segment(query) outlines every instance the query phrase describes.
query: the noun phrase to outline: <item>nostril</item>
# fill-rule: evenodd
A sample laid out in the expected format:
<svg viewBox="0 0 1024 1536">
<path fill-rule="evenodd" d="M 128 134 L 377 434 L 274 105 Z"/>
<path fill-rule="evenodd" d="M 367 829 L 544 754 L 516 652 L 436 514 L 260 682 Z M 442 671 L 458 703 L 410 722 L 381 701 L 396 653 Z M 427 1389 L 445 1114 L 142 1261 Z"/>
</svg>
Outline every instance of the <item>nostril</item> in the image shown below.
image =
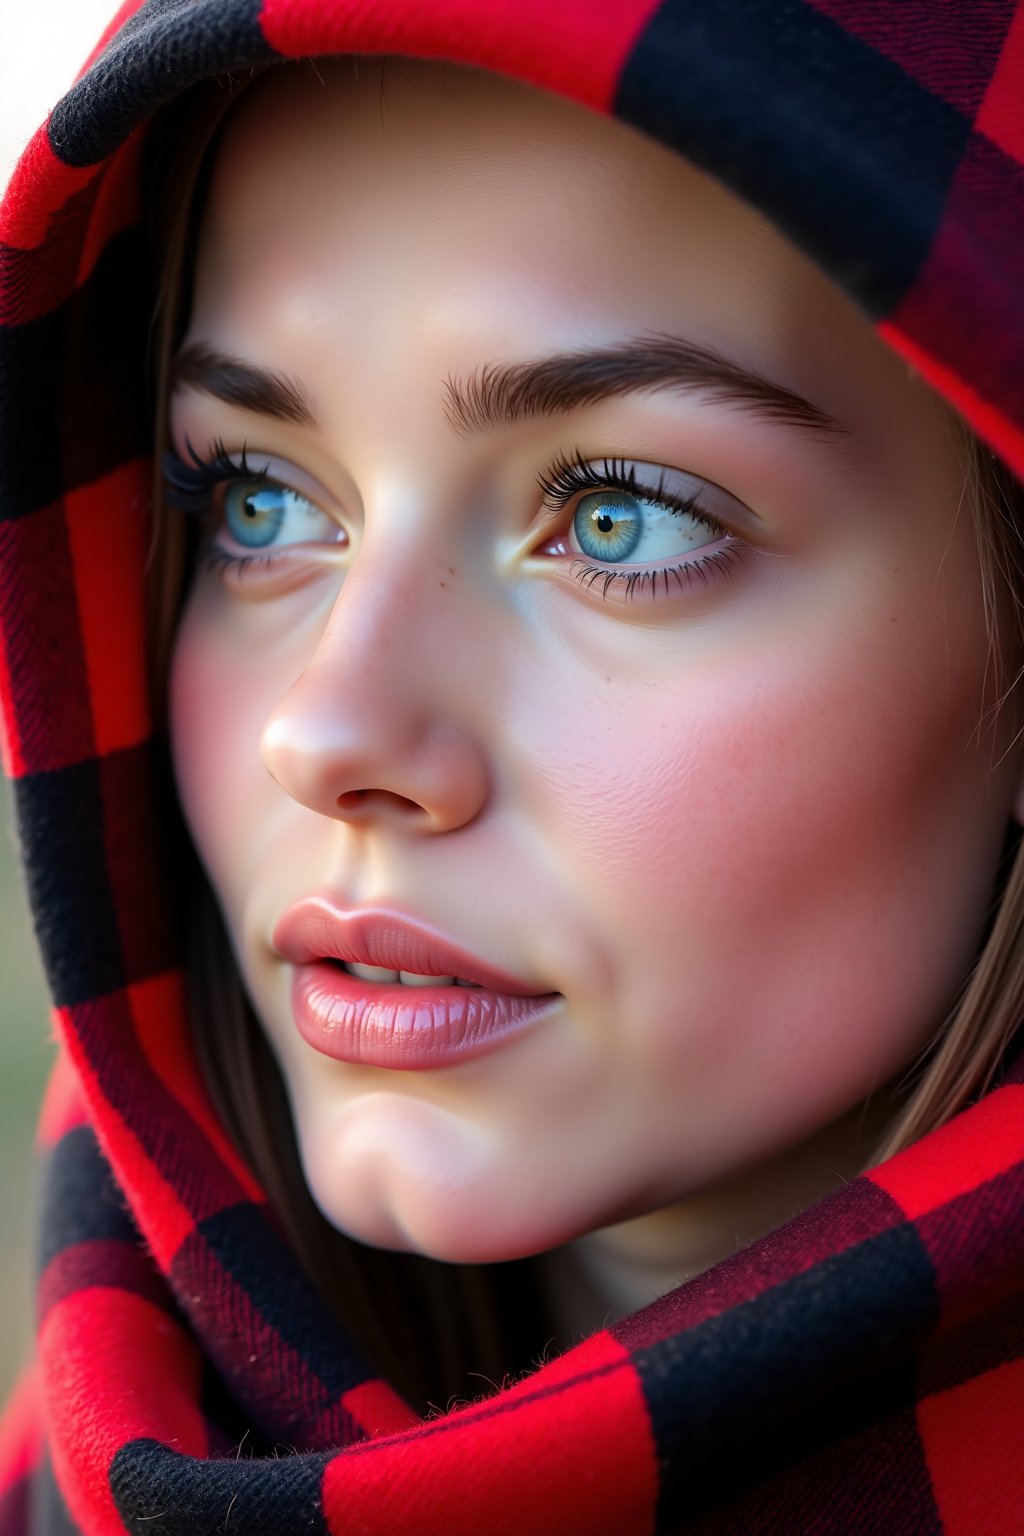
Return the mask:
<svg viewBox="0 0 1024 1536">
<path fill-rule="evenodd" d="M 336 803 L 339 810 L 344 814 L 351 814 L 355 812 L 370 812 L 375 805 L 389 803 L 407 809 L 422 812 L 423 808 L 414 800 L 390 791 L 365 788 L 344 792 L 337 797 Z"/>
<path fill-rule="evenodd" d="M 367 789 L 358 789 L 353 791 L 345 792 L 337 797 L 337 801 L 338 807 L 342 810 L 351 809 L 357 806 L 364 800 L 368 793 Z"/>
</svg>

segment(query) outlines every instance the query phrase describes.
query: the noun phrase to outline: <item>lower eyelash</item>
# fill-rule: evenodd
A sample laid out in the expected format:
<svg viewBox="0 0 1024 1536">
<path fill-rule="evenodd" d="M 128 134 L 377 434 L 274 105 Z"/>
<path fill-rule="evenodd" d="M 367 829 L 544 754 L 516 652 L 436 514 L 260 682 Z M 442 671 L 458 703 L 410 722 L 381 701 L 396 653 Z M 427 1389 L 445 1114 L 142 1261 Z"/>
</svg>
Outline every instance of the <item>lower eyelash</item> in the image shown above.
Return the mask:
<svg viewBox="0 0 1024 1536">
<path fill-rule="evenodd" d="M 239 556 L 234 555 L 217 546 L 211 546 L 202 553 L 201 560 L 204 568 L 220 574 L 230 571 L 240 578 L 248 570 L 261 566 L 265 567 L 274 563 L 276 556 L 272 554 L 258 554 Z"/>
<path fill-rule="evenodd" d="M 649 582 L 651 599 L 657 598 L 659 578 L 666 597 L 670 590 L 670 581 L 674 581 L 681 592 L 687 591 L 699 581 L 704 588 L 716 575 L 728 576 L 742 556 L 739 546 L 734 545 L 682 565 L 654 570 L 631 572 L 590 565 L 578 558 L 570 564 L 570 575 L 588 590 L 598 581 L 602 581 L 601 597 L 605 600 L 611 586 L 618 580 L 625 584 L 624 601 L 631 601 L 639 584 L 641 596 Z M 211 546 L 201 554 L 202 565 L 210 571 L 221 574 L 231 571 L 240 579 L 247 571 L 261 567 L 265 568 L 275 563 L 276 555 L 269 553 L 236 556 L 216 546 Z"/>
<path fill-rule="evenodd" d="M 682 593 L 699 583 L 704 587 L 719 575 L 728 576 L 741 558 L 740 545 L 732 545 L 693 561 L 673 567 L 632 572 L 625 570 L 590 565 L 578 559 L 571 561 L 570 575 L 589 591 L 599 580 L 603 582 L 601 593 L 602 599 L 607 598 L 609 589 L 618 581 L 625 583 L 624 600 L 631 601 L 639 584 L 641 596 L 649 582 L 651 598 L 657 597 L 659 580 L 666 596 L 670 590 L 670 581 L 674 580 Z"/>
</svg>

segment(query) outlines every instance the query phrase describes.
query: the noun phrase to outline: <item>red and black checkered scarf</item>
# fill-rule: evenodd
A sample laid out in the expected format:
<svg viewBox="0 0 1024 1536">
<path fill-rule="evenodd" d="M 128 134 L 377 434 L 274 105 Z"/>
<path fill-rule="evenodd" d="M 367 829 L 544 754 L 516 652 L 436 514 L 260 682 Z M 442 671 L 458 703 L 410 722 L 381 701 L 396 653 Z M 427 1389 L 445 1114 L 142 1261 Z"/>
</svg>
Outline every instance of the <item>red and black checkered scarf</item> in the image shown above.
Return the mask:
<svg viewBox="0 0 1024 1536">
<path fill-rule="evenodd" d="M 1001 1536 L 1024 1532 L 1024 1073 L 1011 1067 L 996 1090 L 937 1132 L 703 1276 L 485 1400 L 421 1422 L 369 1369 L 303 1278 L 256 1185 L 211 1114 L 194 1064 L 161 865 L 162 780 L 147 711 L 142 600 L 151 442 L 143 367 L 153 302 L 139 199 L 153 114 L 192 84 L 286 57 L 322 53 L 405 53 L 498 69 L 614 114 L 670 145 L 759 207 L 869 313 L 880 331 L 1020 475 L 1024 463 L 1024 3 L 891 0 L 128 0 L 80 80 L 28 146 L 0 213 L 0 668 L 5 758 L 62 1050 L 42 1121 L 49 1168 L 38 1297 L 37 1362 L 18 1389 L 0 1436 L 0 1533 L 172 1536 L 382 1532 L 486 1536 L 537 1533 L 762 1532 Z"/>
</svg>

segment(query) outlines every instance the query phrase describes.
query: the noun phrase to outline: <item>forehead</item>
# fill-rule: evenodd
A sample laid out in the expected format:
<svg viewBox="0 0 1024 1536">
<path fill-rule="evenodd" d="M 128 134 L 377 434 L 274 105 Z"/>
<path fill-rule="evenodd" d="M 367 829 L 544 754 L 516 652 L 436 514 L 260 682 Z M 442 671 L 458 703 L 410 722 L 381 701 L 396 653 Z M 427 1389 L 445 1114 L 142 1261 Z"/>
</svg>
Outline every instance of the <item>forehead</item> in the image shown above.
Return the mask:
<svg viewBox="0 0 1024 1536">
<path fill-rule="evenodd" d="M 484 72 L 408 60 L 329 60 L 271 69 L 243 94 L 225 125 L 216 154 L 201 229 L 190 335 L 251 356 L 256 335 L 262 363 L 323 372 L 326 352 L 399 356 L 407 382 L 419 366 L 434 395 L 446 375 L 647 332 L 674 334 L 729 355 L 819 404 L 829 415 L 870 432 L 917 396 L 903 368 L 841 293 L 762 217 L 686 161 L 620 123 L 534 88 Z"/>
<path fill-rule="evenodd" d="M 272 67 L 244 92 L 231 111 L 219 154 L 230 176 L 258 171 L 270 177 L 287 176 L 297 196 L 330 186 L 359 185 L 368 190 L 364 170 L 368 159 L 392 181 L 382 195 L 418 189 L 424 175 L 442 192 L 482 193 L 500 169 L 500 180 L 493 190 L 510 199 L 551 183 L 568 191 L 580 170 L 590 176 L 599 164 L 610 195 L 626 198 L 638 175 L 647 181 L 682 165 L 676 156 L 622 124 L 516 80 L 465 67 L 405 59 L 364 60 L 332 59 Z"/>
<path fill-rule="evenodd" d="M 235 106 L 219 146 L 204 220 L 201 268 L 233 291 L 274 267 L 276 283 L 340 269 L 361 277 L 360 260 L 369 251 L 377 282 L 400 273 L 404 285 L 414 284 L 417 264 L 435 288 L 427 261 L 443 261 L 480 279 L 514 269 L 525 287 L 543 285 L 562 303 L 590 298 L 606 306 L 630 294 L 636 308 L 645 280 L 692 292 L 698 264 L 705 303 L 713 304 L 711 273 L 727 263 L 721 286 L 734 303 L 737 283 L 763 294 L 782 284 L 818 288 L 818 274 L 759 217 L 686 162 L 621 124 L 523 84 L 481 72 L 404 60 L 363 62 L 334 60 L 312 67 L 290 66 L 269 71 Z"/>
</svg>

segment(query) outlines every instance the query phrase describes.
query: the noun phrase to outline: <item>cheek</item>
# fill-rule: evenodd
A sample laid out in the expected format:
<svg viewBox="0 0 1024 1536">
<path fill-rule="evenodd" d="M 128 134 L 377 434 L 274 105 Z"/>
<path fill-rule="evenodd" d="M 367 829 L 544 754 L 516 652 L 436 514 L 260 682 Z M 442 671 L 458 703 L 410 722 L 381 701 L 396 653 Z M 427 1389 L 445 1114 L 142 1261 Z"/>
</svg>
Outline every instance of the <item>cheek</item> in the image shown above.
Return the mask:
<svg viewBox="0 0 1024 1536">
<path fill-rule="evenodd" d="M 169 709 L 172 752 L 178 794 L 195 846 L 218 894 L 227 907 L 243 897 L 255 865 L 259 839 L 253 832 L 266 828 L 275 789 L 260 756 L 260 733 L 272 702 L 269 690 L 273 684 L 264 660 L 246 656 L 219 630 L 204 622 L 199 605 L 193 602 L 185 613 L 176 638 L 169 683 Z"/>
<path fill-rule="evenodd" d="M 845 1060 L 853 1073 L 895 1069 L 940 1018 L 974 952 L 1007 814 L 991 781 L 989 744 L 971 740 L 979 716 L 984 651 L 966 646 L 960 672 L 947 661 L 947 637 L 919 624 L 917 645 L 892 644 L 889 617 L 850 612 L 845 623 L 794 644 L 782 637 L 699 667 L 687 665 L 643 689 L 614 681 L 584 711 L 562 711 L 539 769 L 549 794 L 547 836 L 559 850 L 563 879 L 606 946 L 613 998 L 631 1024 L 629 1051 L 637 1062 L 713 1076 L 747 1057 L 752 1104 L 758 1104 L 758 1069 L 778 1073 L 786 1057 L 823 1068 L 838 1093 Z"/>
</svg>

